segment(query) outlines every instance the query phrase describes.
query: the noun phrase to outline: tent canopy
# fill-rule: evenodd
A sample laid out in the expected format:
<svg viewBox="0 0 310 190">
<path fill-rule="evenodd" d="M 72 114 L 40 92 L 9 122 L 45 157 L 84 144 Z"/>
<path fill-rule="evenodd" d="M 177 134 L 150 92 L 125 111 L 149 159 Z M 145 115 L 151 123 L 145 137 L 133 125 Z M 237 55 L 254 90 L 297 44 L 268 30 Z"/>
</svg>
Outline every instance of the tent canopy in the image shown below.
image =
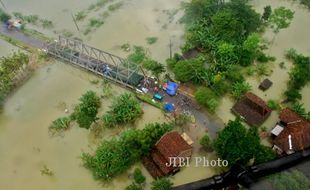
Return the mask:
<svg viewBox="0 0 310 190">
<path fill-rule="evenodd" d="M 175 109 L 174 105 L 171 103 L 165 103 L 164 106 L 164 110 L 168 112 L 173 112 Z"/>
<path fill-rule="evenodd" d="M 167 84 L 166 90 L 167 94 L 172 95 L 170 96 L 174 96 L 176 93 L 178 88 L 178 84 L 174 82 L 169 81 Z"/>
</svg>

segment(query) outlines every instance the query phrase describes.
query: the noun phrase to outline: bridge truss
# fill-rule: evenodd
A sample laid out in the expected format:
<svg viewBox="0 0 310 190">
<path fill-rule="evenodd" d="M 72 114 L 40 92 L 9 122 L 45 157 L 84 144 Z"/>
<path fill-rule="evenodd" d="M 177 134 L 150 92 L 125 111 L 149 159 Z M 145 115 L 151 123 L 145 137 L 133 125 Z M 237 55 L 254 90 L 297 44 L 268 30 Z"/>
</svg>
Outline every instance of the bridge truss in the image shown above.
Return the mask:
<svg viewBox="0 0 310 190">
<path fill-rule="evenodd" d="M 131 63 L 127 60 L 109 53 L 87 45 L 79 40 L 66 38 L 59 35 L 59 39 L 47 45 L 47 52 L 52 55 L 62 60 L 67 61 L 77 66 L 97 74 L 117 83 L 133 89 L 137 87 L 145 77 L 145 76 L 139 72 L 142 71 L 140 67 L 135 64 Z"/>
</svg>

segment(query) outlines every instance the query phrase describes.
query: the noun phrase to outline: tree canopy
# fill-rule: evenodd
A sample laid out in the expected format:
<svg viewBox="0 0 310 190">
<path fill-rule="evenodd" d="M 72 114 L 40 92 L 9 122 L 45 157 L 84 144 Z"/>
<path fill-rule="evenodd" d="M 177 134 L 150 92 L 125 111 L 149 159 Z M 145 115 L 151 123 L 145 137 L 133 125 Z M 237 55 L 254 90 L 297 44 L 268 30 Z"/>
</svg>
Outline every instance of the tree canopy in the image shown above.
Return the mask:
<svg viewBox="0 0 310 190">
<path fill-rule="evenodd" d="M 96 94 L 95 92 L 91 91 L 87 91 L 86 93 L 82 95 L 83 96 L 79 99 L 80 103 L 74 108 L 74 111 L 72 115 L 72 119 L 76 120 L 79 126 L 79 127 L 89 129 L 92 123 L 92 122 L 96 121 L 97 117 L 96 116 L 101 105 L 100 104 L 100 99 Z"/>
<path fill-rule="evenodd" d="M 227 160 L 230 166 L 237 164 L 245 165 L 251 160 L 249 159 L 254 159 L 255 163 L 261 163 L 275 158 L 275 154 L 271 149 L 260 144 L 260 139 L 258 133 L 257 128 L 246 129 L 244 125 L 241 123 L 240 118 L 233 121 L 229 121 L 225 128 L 219 132 L 218 136 L 214 142 L 214 147 L 217 153 L 223 160 Z"/>
</svg>

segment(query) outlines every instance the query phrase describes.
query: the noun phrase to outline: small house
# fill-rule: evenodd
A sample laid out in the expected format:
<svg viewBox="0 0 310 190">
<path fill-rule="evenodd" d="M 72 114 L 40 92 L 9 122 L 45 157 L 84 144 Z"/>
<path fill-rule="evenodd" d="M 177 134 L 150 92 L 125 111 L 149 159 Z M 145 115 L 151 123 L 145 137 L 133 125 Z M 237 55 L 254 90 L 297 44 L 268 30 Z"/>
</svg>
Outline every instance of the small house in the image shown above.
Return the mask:
<svg viewBox="0 0 310 190">
<path fill-rule="evenodd" d="M 268 107 L 266 103 L 261 98 L 250 92 L 248 92 L 233 106 L 232 111 L 234 113 L 243 117 L 248 124 L 252 126 L 260 126 L 270 115 L 272 110 Z"/>
<path fill-rule="evenodd" d="M 7 23 L 8 29 L 14 29 L 12 28 L 21 29 L 22 27 L 22 21 L 20 19 L 16 19 L 12 18 L 8 20 Z"/>
<path fill-rule="evenodd" d="M 287 109 L 282 110 L 280 114 L 279 119 L 280 120 L 272 131 L 273 139 L 274 137 L 273 144 L 273 149 L 277 151 L 278 154 L 290 154 L 304 149 L 310 147 L 310 123 L 305 119 L 300 116 L 289 108 L 285 108 Z"/>
<path fill-rule="evenodd" d="M 149 156 L 143 158 L 143 164 L 149 172 L 154 178 L 160 177 L 176 173 L 181 168 L 179 167 L 180 163 L 177 162 L 175 166 L 170 166 L 170 162 L 171 158 L 177 158 L 174 160 L 178 161 L 182 159 L 190 158 L 192 154 L 192 147 L 186 141 L 190 141 L 188 135 L 186 140 L 176 131 L 172 131 L 167 133 L 163 136 L 161 138 L 155 145 L 152 150 Z"/>
</svg>

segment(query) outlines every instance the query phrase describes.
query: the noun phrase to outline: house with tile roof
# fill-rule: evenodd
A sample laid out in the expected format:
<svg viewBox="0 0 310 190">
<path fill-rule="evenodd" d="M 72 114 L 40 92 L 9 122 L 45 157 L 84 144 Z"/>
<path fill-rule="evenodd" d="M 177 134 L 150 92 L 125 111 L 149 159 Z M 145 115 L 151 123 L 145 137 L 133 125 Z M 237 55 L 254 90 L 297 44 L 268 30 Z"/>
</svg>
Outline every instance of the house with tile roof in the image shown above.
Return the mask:
<svg viewBox="0 0 310 190">
<path fill-rule="evenodd" d="M 275 127 L 271 132 L 274 138 L 273 143 L 273 149 L 277 151 L 278 154 L 289 154 L 306 149 L 306 148 L 310 147 L 310 122 L 305 119 L 299 115 L 289 108 L 285 108 L 287 109 L 282 110 L 279 117 L 280 120 Z"/>
<path fill-rule="evenodd" d="M 179 158 L 183 159 L 190 158 L 192 154 L 192 146 L 188 144 L 186 140 L 176 131 L 172 131 L 167 133 L 163 136 L 161 138 L 155 145 L 152 150 L 149 156 L 143 158 L 143 164 L 149 172 L 154 178 L 176 173 L 180 168 L 180 163 L 176 163 L 175 167 L 170 165 L 170 158 Z M 179 159 L 176 159 L 177 162 Z"/>
<path fill-rule="evenodd" d="M 250 92 L 247 92 L 233 107 L 231 111 L 237 115 L 239 115 L 245 119 L 245 122 L 252 126 L 260 126 L 270 115 L 272 111 L 267 105 L 264 100 L 254 94 Z"/>
</svg>

